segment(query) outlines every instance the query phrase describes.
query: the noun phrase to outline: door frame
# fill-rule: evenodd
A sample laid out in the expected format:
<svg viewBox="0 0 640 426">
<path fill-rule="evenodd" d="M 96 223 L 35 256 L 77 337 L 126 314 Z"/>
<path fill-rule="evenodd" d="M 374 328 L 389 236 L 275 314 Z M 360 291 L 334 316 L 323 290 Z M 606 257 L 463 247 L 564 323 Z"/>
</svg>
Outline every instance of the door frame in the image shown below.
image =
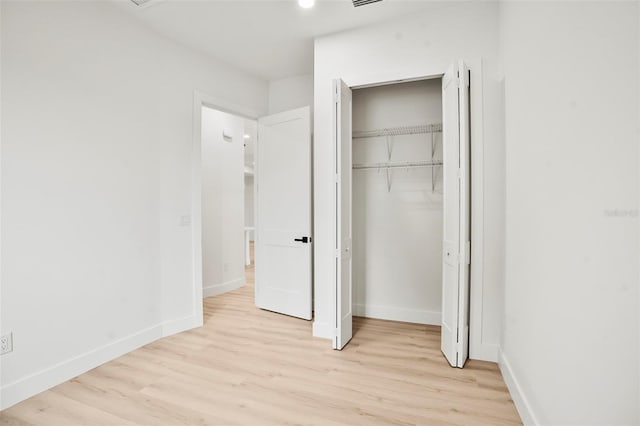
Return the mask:
<svg viewBox="0 0 640 426">
<path fill-rule="evenodd" d="M 193 311 L 196 317 L 200 321 L 199 325 L 203 325 L 203 282 L 202 269 L 203 265 L 202 252 L 202 128 L 202 106 L 256 121 L 261 114 L 257 111 L 234 103 L 222 98 L 218 98 L 196 90 L 193 94 L 192 152 L 191 159 L 192 163 L 191 227 L 192 253 L 193 257 L 192 261 Z"/>
<path fill-rule="evenodd" d="M 455 63 L 459 60 L 464 60 L 471 72 L 470 87 L 470 136 L 471 142 L 470 159 L 471 179 L 470 190 L 471 205 L 470 224 L 471 254 L 469 304 L 469 358 L 496 362 L 498 355 L 498 346 L 484 343 L 482 337 L 483 307 L 482 303 L 484 290 L 483 286 L 484 208 L 484 155 L 483 80 L 483 62 L 481 58 L 456 58 L 442 66 L 435 66 L 431 69 L 425 69 L 423 73 L 413 75 L 404 73 L 398 74 L 384 70 L 375 71 L 366 75 L 337 76 L 334 78 L 341 78 L 352 90 L 356 89 L 437 78 L 442 78 L 451 63 Z M 332 318 L 337 313 L 335 302 L 331 308 Z M 336 146 L 334 146 L 334 159 Z"/>
</svg>

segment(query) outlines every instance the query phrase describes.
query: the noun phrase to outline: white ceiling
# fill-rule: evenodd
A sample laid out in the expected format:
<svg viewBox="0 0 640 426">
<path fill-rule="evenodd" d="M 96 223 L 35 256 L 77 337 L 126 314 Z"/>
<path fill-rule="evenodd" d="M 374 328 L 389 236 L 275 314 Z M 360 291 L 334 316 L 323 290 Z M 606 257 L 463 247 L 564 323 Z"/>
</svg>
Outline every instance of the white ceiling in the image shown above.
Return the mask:
<svg viewBox="0 0 640 426">
<path fill-rule="evenodd" d="M 347 30 L 379 22 L 435 6 L 435 2 L 424 0 L 384 0 L 380 2 L 355 8 L 350 0 L 317 0 L 313 9 L 301 9 L 294 0 L 152 0 L 145 6 L 136 6 L 131 1 L 125 0 L 117 3 L 126 11 L 139 19 L 150 28 L 172 39 L 266 80 L 270 80 L 313 73 L 313 37 Z"/>
</svg>

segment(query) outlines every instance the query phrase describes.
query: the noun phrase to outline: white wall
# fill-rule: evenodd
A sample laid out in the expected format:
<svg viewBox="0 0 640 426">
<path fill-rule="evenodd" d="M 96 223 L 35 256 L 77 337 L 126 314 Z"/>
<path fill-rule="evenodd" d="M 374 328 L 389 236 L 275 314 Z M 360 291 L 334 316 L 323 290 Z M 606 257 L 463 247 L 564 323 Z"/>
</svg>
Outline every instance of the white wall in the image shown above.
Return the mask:
<svg viewBox="0 0 640 426">
<path fill-rule="evenodd" d="M 246 227 L 253 227 L 255 222 L 254 213 L 254 175 L 245 175 L 244 180 L 244 207 L 245 211 L 244 218 L 244 223 Z M 253 240 L 253 235 L 251 239 Z"/>
<path fill-rule="evenodd" d="M 387 185 L 387 176 L 385 170 L 353 170 L 353 282 L 354 314 L 375 318 L 440 325 L 441 317 L 443 205 L 442 188 L 442 167 L 436 167 L 436 189 L 432 191 L 432 168 L 391 169 L 391 191 Z M 442 83 L 440 78 L 423 81 L 353 90 L 353 130 L 371 130 L 442 122 Z M 353 138 L 353 164 L 388 162 L 432 161 L 431 134 L 395 136 L 390 139 L 391 155 L 389 159 L 386 137 Z M 442 161 L 441 132 L 434 135 L 435 161 Z"/>
<path fill-rule="evenodd" d="M 275 80 L 269 82 L 269 114 L 273 114 L 305 106 L 309 106 L 313 108 L 313 98 L 314 92 L 313 75 L 304 75 Z"/>
<path fill-rule="evenodd" d="M 334 281 L 334 257 L 335 198 L 333 186 L 334 152 L 332 133 L 332 78 L 342 78 L 349 86 L 442 74 L 453 61 L 463 59 L 471 66 L 472 152 L 473 228 L 472 235 L 471 340 L 470 353 L 473 358 L 496 360 L 501 327 L 502 264 L 500 257 L 493 254 L 502 252 L 503 238 L 503 163 L 502 119 L 500 107 L 500 85 L 497 78 L 498 52 L 498 6 L 494 3 L 457 3 L 446 6 L 438 5 L 420 14 L 375 26 L 320 38 L 315 43 L 314 97 L 315 107 L 314 178 L 315 236 L 315 308 L 314 335 L 332 337 L 334 306 L 331 298 Z"/>
<path fill-rule="evenodd" d="M 195 89 L 263 113 L 267 108 L 267 84 L 156 36 L 108 2 L 1 2 L 2 13 L 2 153 L 2 277 L 1 333 L 14 332 L 14 351 L 2 357 L 2 400 L 3 408 L 158 337 L 199 324 L 193 283 L 194 275 L 190 224 L 192 176 L 193 102 Z"/>
<path fill-rule="evenodd" d="M 501 35 L 505 70 L 506 149 L 506 281 L 504 337 L 501 366 L 525 424 L 558 425 L 639 425 L 638 269 L 638 103 L 639 99 L 638 2 L 514 3 L 501 6 Z"/>
<path fill-rule="evenodd" d="M 245 150 L 244 161 L 245 167 L 250 173 L 245 175 L 244 179 L 245 189 L 244 204 L 245 202 L 245 218 L 244 222 L 246 227 L 254 227 L 256 222 L 255 217 L 256 213 L 254 208 L 255 188 L 254 184 L 255 182 L 255 159 L 254 155 L 255 151 L 255 143 L 257 139 L 257 121 L 253 120 L 245 119 L 244 133 L 249 137 L 245 141 Z M 249 231 L 249 237 L 251 241 L 255 241 L 255 231 Z"/>
<path fill-rule="evenodd" d="M 209 108 L 202 107 L 202 137 L 201 141 L 202 151 L 202 235 L 203 293 L 204 297 L 220 294 L 240 287 L 245 284 L 244 273 L 244 206 L 245 200 L 244 177 L 244 118 Z M 232 137 L 223 138 L 223 132 Z"/>
</svg>

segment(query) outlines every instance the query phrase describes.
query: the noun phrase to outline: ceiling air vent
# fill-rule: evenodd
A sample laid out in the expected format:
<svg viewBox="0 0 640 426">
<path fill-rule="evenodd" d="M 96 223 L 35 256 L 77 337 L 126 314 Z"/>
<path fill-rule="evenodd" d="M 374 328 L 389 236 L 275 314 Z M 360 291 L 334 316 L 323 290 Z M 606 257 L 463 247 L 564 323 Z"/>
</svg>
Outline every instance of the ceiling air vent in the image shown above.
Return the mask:
<svg viewBox="0 0 640 426">
<path fill-rule="evenodd" d="M 381 1 L 383 0 L 352 0 L 354 7 L 364 6 L 365 5 Z"/>
</svg>

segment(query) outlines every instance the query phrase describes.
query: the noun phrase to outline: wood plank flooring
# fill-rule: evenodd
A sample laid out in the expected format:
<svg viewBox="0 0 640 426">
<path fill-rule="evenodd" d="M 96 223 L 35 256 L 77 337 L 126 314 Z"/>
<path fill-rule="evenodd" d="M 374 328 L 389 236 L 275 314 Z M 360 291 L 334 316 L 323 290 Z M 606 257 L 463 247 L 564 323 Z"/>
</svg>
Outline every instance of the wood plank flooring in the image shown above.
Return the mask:
<svg viewBox="0 0 640 426">
<path fill-rule="evenodd" d="M 253 266 L 247 268 L 248 286 L 223 295 L 204 300 L 205 326 L 160 340 L 101 366 L 12 407 L 0 413 L 0 425 L 275 425 L 295 424 L 314 425 L 517 425 L 522 424 L 497 367 L 494 363 L 470 361 L 464 369 L 450 369 L 439 350 L 440 331 L 437 327 L 359 318 L 354 318 L 354 338 L 343 351 L 332 351 L 328 340 L 311 337 L 311 322 L 256 309 L 253 303 Z"/>
</svg>

